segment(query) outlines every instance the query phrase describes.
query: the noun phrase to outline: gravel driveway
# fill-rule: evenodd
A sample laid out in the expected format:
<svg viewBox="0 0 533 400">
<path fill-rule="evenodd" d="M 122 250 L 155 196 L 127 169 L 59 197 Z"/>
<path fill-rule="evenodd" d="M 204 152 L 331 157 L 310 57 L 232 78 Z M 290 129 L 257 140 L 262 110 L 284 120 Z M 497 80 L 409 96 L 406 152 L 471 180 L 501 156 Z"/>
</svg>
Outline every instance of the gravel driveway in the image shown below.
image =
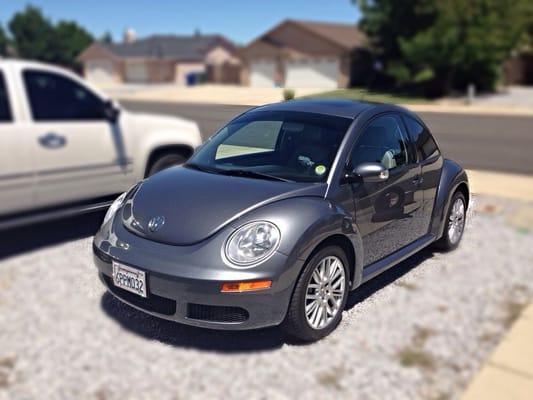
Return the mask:
<svg viewBox="0 0 533 400">
<path fill-rule="evenodd" d="M 478 197 L 478 210 L 471 217 L 462 246 L 448 255 L 423 251 L 352 293 L 341 327 L 320 343 L 301 345 L 288 342 L 277 329 L 233 333 L 202 330 L 156 319 L 120 303 L 104 292 L 91 261 L 91 239 L 87 234 L 98 224 L 98 217 L 82 217 L 40 228 L 32 227 L 11 232 L 2 242 L 0 269 L 0 399 L 198 399 L 202 398 L 283 399 L 355 398 L 360 399 L 456 399 L 518 312 L 522 304 L 533 295 L 533 232 L 513 225 L 508 221 L 523 205 Z"/>
</svg>

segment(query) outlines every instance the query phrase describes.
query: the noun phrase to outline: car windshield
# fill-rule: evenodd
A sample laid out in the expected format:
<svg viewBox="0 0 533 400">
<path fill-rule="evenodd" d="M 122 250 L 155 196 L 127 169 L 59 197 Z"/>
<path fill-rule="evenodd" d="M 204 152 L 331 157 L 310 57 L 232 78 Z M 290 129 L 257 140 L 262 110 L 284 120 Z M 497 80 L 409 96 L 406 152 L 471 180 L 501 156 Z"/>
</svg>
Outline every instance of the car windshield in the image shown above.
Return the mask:
<svg viewBox="0 0 533 400">
<path fill-rule="evenodd" d="M 352 120 L 346 118 L 303 112 L 277 112 L 253 111 L 233 120 L 209 140 L 188 162 L 186 166 L 208 172 L 242 176 L 260 179 L 269 179 L 302 182 L 325 182 L 328 175 L 339 146 Z"/>
</svg>

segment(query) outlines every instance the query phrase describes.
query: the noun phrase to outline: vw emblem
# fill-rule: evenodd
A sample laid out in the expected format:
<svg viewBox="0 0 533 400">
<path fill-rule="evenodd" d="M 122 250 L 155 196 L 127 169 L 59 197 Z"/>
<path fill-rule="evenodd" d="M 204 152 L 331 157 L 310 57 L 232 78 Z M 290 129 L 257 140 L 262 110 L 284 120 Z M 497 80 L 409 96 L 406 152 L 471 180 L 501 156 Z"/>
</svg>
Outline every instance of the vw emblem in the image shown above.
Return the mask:
<svg viewBox="0 0 533 400">
<path fill-rule="evenodd" d="M 164 224 L 165 222 L 165 218 L 162 216 L 157 216 L 152 218 L 151 218 L 148 224 L 148 227 L 151 232 L 155 232 L 159 230 Z"/>
</svg>

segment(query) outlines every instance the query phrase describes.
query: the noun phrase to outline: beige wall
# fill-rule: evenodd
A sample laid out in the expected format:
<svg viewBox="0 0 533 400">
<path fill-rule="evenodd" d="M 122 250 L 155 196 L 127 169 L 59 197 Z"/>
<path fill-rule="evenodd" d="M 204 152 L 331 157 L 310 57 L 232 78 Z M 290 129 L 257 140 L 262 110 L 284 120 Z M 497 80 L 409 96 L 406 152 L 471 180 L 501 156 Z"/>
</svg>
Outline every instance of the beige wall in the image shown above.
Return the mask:
<svg viewBox="0 0 533 400">
<path fill-rule="evenodd" d="M 198 62 L 183 62 L 175 64 L 175 74 L 174 78 L 176 83 L 184 85 L 186 84 L 186 78 L 189 73 L 194 72 L 198 73 L 205 72 L 206 68 L 204 63 Z"/>
<path fill-rule="evenodd" d="M 229 52 L 228 50 L 221 46 L 217 46 L 208 52 L 205 59 L 206 64 L 215 65 L 221 65 L 226 63 L 235 64 L 235 65 L 240 64 L 240 60 Z"/>
</svg>

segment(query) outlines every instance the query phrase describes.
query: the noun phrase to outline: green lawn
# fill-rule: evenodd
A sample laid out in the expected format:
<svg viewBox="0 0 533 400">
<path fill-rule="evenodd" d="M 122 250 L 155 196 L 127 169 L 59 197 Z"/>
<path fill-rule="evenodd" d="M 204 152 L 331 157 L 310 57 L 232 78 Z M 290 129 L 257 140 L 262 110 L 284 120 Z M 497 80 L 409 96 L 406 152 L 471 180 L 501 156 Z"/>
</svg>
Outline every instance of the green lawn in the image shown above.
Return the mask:
<svg viewBox="0 0 533 400">
<path fill-rule="evenodd" d="M 422 97 L 418 97 L 411 95 L 399 93 L 373 91 L 369 91 L 365 89 L 357 88 L 352 88 L 348 89 L 339 89 L 316 94 L 304 97 L 309 98 L 322 98 L 326 97 L 331 98 L 339 98 L 377 102 L 400 104 L 424 104 L 431 103 L 431 100 Z"/>
</svg>

